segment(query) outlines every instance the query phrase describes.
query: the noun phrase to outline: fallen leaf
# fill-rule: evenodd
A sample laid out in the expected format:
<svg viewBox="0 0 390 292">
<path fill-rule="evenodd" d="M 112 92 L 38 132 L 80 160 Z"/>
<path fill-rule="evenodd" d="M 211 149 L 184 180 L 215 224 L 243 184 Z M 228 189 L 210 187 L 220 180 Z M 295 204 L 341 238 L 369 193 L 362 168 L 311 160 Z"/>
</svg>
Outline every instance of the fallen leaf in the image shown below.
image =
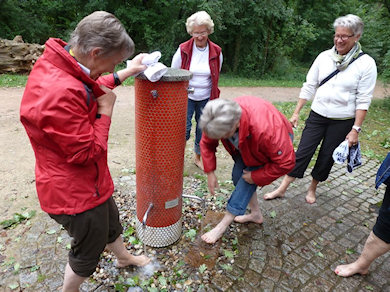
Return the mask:
<svg viewBox="0 0 390 292">
<path fill-rule="evenodd" d="M 199 266 L 199 271 L 201 274 L 205 272 L 207 270 L 207 266 L 204 264 L 203 264 Z"/>
</svg>

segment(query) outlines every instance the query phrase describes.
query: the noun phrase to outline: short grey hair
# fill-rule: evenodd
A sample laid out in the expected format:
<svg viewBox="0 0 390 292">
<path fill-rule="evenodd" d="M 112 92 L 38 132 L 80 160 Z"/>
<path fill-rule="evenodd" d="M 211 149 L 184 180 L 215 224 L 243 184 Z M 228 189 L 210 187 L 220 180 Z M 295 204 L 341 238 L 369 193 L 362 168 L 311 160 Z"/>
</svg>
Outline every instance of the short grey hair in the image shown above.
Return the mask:
<svg viewBox="0 0 390 292">
<path fill-rule="evenodd" d="M 214 139 L 220 139 L 230 132 L 231 132 L 233 128 L 239 121 L 241 117 L 242 110 L 238 103 L 234 101 L 220 98 L 209 101 L 208 103 L 207 103 L 202 112 L 199 123 L 199 127 L 209 138 Z"/>
<path fill-rule="evenodd" d="M 207 25 L 208 33 L 211 34 L 214 32 L 214 23 L 209 14 L 205 11 L 200 11 L 193 14 L 189 17 L 187 19 L 186 23 L 186 27 L 188 34 L 192 35 L 193 30 L 195 26 Z"/>
<path fill-rule="evenodd" d="M 352 14 L 348 14 L 348 15 L 343 16 L 336 19 L 333 24 L 334 30 L 338 27 L 344 27 L 348 28 L 352 31 L 355 36 L 358 35 L 362 36 L 363 32 L 364 24 L 361 18 L 358 16 Z"/>
<path fill-rule="evenodd" d="M 95 48 L 101 48 L 101 55 L 108 57 L 119 52 L 123 54 L 126 59 L 130 57 L 134 52 L 135 48 L 133 40 L 130 38 L 121 22 L 112 14 L 104 11 L 96 11 L 82 19 L 72 33 L 68 44 L 73 48 L 77 48 L 79 53 L 86 56 Z"/>
</svg>

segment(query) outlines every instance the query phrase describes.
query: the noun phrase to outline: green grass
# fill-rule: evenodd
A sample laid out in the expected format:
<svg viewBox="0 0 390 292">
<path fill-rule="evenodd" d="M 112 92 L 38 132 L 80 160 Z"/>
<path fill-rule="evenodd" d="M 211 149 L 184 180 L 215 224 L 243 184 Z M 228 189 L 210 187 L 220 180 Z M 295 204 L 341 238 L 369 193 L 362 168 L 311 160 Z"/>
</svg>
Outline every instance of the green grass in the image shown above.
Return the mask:
<svg viewBox="0 0 390 292">
<path fill-rule="evenodd" d="M 7 74 L 6 74 L 0 74 L 0 87 L 24 87 L 27 81 L 27 79 L 28 75 Z"/>
<path fill-rule="evenodd" d="M 226 74 L 222 74 L 219 82 L 219 86 L 224 87 L 301 87 L 303 82 L 298 80 L 287 80 L 265 79 L 253 79 L 241 77 L 234 77 Z M 0 87 L 21 87 L 25 86 L 28 77 L 27 75 L 5 74 L 0 74 Z M 125 86 L 130 86 L 134 85 L 134 77 L 130 77 L 122 84 Z"/>
<path fill-rule="evenodd" d="M 366 117 L 362 128 L 363 130 L 359 136 L 363 155 L 371 159 L 383 160 L 390 150 L 390 96 L 381 100 L 373 100 L 369 111 Z M 235 77 L 225 74 L 221 74 L 219 86 L 224 87 L 301 87 L 303 81 L 295 80 L 260 79 L 262 80 L 239 77 Z M 27 75 L 5 74 L 0 74 L 0 87 L 24 87 L 27 80 Z M 294 146 L 297 147 L 304 125 L 304 121 L 308 116 L 310 109 L 310 102 L 302 110 L 300 116 L 300 122 L 298 127 L 295 131 Z M 295 106 L 295 102 L 285 102 L 281 103 L 275 103 L 279 110 L 285 114 L 289 118 L 294 110 Z M 126 87 L 134 84 L 134 78 L 130 77 L 123 83 Z"/>
<path fill-rule="evenodd" d="M 253 79 L 241 77 L 236 77 L 229 75 L 221 74 L 219 82 L 219 87 L 301 87 L 303 83 L 304 79 L 300 80 L 290 80 L 268 79 Z"/>
</svg>

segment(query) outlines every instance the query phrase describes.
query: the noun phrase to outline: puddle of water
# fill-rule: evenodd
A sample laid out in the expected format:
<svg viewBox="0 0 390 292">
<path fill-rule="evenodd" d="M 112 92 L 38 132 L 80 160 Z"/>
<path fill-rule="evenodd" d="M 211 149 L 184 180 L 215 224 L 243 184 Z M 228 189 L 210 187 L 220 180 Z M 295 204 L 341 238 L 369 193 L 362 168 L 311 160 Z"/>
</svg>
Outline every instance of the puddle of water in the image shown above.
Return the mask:
<svg viewBox="0 0 390 292">
<path fill-rule="evenodd" d="M 207 244 L 201 239 L 201 235 L 212 229 L 214 227 L 221 221 L 224 216 L 224 213 L 208 210 L 204 219 L 202 220 L 200 229 L 198 235 L 194 241 L 191 245 L 188 252 L 185 257 L 185 262 L 190 265 L 197 268 L 203 264 L 205 264 L 210 271 L 215 265 L 219 255 L 219 251 L 221 244 L 221 240 L 219 240 L 213 244 Z"/>
<path fill-rule="evenodd" d="M 138 268 L 138 271 L 140 275 L 140 278 L 150 278 L 152 275 L 153 277 L 154 272 L 158 271 L 161 267 L 160 263 L 154 258 L 152 258 L 151 262 L 145 266 Z"/>
</svg>

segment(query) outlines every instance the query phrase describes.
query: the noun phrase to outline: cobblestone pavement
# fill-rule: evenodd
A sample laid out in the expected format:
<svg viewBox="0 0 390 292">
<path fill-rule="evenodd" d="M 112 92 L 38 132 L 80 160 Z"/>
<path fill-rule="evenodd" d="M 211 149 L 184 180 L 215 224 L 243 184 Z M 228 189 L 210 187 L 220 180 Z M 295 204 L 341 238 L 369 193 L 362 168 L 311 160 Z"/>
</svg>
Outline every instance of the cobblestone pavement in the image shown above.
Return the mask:
<svg viewBox="0 0 390 292">
<path fill-rule="evenodd" d="M 390 291 L 390 253 L 377 259 L 371 267 L 368 276 L 355 275 L 349 278 L 342 278 L 335 275 L 333 270 L 338 264 L 352 261 L 358 257 L 377 216 L 377 205 L 382 201 L 384 192 L 383 185 L 377 192 L 374 187 L 375 175 L 379 164 L 374 161 L 367 161 L 351 174 L 346 173 L 346 167 L 335 165 L 328 181 L 319 185 L 317 203 L 310 205 L 304 202 L 305 193 L 311 178 L 308 172 L 306 177 L 293 183 L 285 198 L 271 201 L 263 201 L 262 195 L 273 188 L 279 181 L 258 191 L 260 204 L 266 220 L 261 226 L 254 224 L 242 224 L 238 233 L 239 253 L 235 259 L 233 269 L 216 275 L 203 290 L 208 291 Z M 60 226 L 43 213 L 39 213 L 35 218 L 11 231 L 13 240 L 18 240 L 19 248 L 12 254 L 0 255 L 0 291 L 60 291 L 63 273 L 67 258 L 67 246 L 70 240 Z M 82 286 L 82 291 L 114 291 L 114 288 L 90 281 Z M 7 246 L 5 231 L 0 231 L 0 245 Z"/>
</svg>

